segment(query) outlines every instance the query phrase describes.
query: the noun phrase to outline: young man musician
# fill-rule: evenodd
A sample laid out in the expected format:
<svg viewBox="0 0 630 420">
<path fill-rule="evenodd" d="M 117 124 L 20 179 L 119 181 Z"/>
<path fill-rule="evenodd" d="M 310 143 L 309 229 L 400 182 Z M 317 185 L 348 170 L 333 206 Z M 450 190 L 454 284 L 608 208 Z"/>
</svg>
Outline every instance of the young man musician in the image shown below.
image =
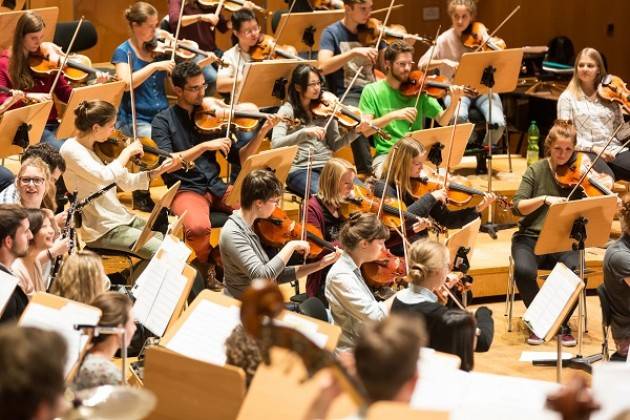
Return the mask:
<svg viewBox="0 0 630 420">
<path fill-rule="evenodd" d="M 17 258 L 24 257 L 28 251 L 29 242 L 33 237 L 29 227 L 29 222 L 26 211 L 16 204 L 0 204 L 0 270 L 8 274 L 13 275 L 10 267 Z M 12 320 L 17 320 L 24 310 L 28 303 L 28 297 L 18 284 L 14 290 L 2 313 L 0 315 L 0 323 Z"/>
<path fill-rule="evenodd" d="M 152 127 L 153 137 L 160 149 L 177 154 L 182 161 L 194 163 L 195 167 L 188 169 L 180 169 L 163 177 L 169 187 L 181 180 L 181 185 L 170 207 L 174 213 L 179 215 L 187 211 L 184 221 L 185 238 L 195 252 L 199 267 L 205 275 L 209 268 L 209 256 L 212 250 L 209 241 L 211 228 L 210 219 L 210 210 L 216 210 L 231 213 L 233 209 L 224 203 L 232 187 L 225 184 L 220 177 L 220 168 L 216 158 L 216 152 L 223 153 L 229 161 L 237 166 L 251 154 L 256 151 L 260 143 L 278 120 L 272 118 L 265 122 L 255 138 L 240 149 L 238 144 L 233 146 L 229 138 L 205 139 L 196 128 L 194 118 L 195 112 L 203 108 L 217 115 L 226 115 L 230 108 L 216 98 L 204 97 L 206 86 L 204 76 L 199 66 L 192 62 L 182 62 L 175 67 L 172 74 L 172 80 L 177 98 L 177 102 L 157 115 L 153 121 Z"/>
<path fill-rule="evenodd" d="M 386 74 L 386 78 L 377 82 L 367 85 L 362 92 L 359 106 L 362 112 L 373 117 L 373 124 L 384 129 L 391 137 L 388 141 L 378 135 L 374 136 L 377 154 L 373 162 L 373 169 L 377 175 L 391 147 L 410 132 L 423 128 L 424 118 L 434 118 L 441 126 L 448 125 L 456 109 L 458 100 L 463 95 L 463 88 L 454 85 L 449 88 L 453 99 L 445 111 L 435 98 L 422 94 L 416 106 L 416 96 L 405 96 L 400 91 L 401 84 L 408 81 L 413 65 L 413 58 L 414 48 L 401 41 L 395 41 L 384 50 L 384 59 Z M 373 131 L 368 128 L 365 132 L 369 136 Z"/>
</svg>

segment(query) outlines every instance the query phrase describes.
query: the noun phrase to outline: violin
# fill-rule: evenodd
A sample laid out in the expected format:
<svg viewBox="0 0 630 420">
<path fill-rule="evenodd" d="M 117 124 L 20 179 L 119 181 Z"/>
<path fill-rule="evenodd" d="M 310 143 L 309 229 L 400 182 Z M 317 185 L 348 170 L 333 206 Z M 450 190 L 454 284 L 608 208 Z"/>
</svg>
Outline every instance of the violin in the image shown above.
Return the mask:
<svg viewBox="0 0 630 420">
<path fill-rule="evenodd" d="M 28 58 L 28 65 L 33 72 L 39 75 L 48 75 L 58 71 L 62 61 L 61 57 L 63 53 L 57 45 L 50 43 L 43 43 L 38 52 L 30 54 Z M 90 76 L 96 77 L 97 72 L 92 67 L 91 60 L 86 56 L 78 54 L 72 53 L 66 62 L 63 71 L 64 76 L 68 79 L 74 82 L 81 82 L 85 80 Z M 48 48 L 52 49 L 56 53 L 60 55 L 59 60 L 55 63 L 50 60 L 50 52 Z"/>
<path fill-rule="evenodd" d="M 361 271 L 362 275 L 365 280 L 367 285 L 372 288 L 378 289 L 382 287 L 390 287 L 395 283 L 397 284 L 406 283 L 406 266 L 403 257 L 396 256 L 386 249 L 382 253 L 377 260 L 371 262 L 365 263 L 361 266 Z"/>
<path fill-rule="evenodd" d="M 382 41 L 389 44 L 397 40 L 411 39 L 430 45 L 434 44 L 433 40 L 414 34 L 409 34 L 404 26 L 399 24 L 391 24 L 387 26 L 383 26 L 381 21 L 375 18 L 370 18 L 367 23 L 358 25 L 358 34 L 359 42 L 364 46 L 368 46 L 375 47 L 382 29 L 384 32 Z"/>
<path fill-rule="evenodd" d="M 580 180 L 591 165 L 591 162 L 587 154 L 581 153 L 575 153 L 573 157 L 564 165 L 558 165 L 554 173 L 555 180 L 560 187 L 565 188 L 575 188 Z M 607 195 L 611 195 L 612 182 L 608 182 L 607 185 L 589 175 L 582 181 L 579 188 L 584 196 L 589 197 Z"/>
<path fill-rule="evenodd" d="M 604 76 L 598 87 L 598 93 L 601 98 L 617 103 L 622 106 L 626 113 L 630 113 L 630 91 L 627 87 L 626 83 L 619 77 L 614 75 L 609 74 Z"/>
<path fill-rule="evenodd" d="M 299 240 L 302 236 L 303 226 L 288 217 L 286 213 L 280 208 L 276 208 L 270 217 L 265 219 L 257 219 L 254 223 L 254 229 L 263 242 L 272 247 L 279 248 L 283 246 L 290 241 L 295 240 Z M 318 258 L 325 250 L 333 252 L 336 251 L 334 245 L 329 242 L 324 240 L 321 231 L 313 225 L 307 224 L 305 228 L 306 230 L 306 239 L 309 243 L 310 249 L 308 256 L 312 258 Z"/>
<path fill-rule="evenodd" d="M 342 202 L 339 211 L 342 216 L 347 219 L 354 213 L 361 212 L 377 213 L 380 206 L 380 200 L 371 193 L 366 187 L 358 185 L 354 185 L 352 194 Z M 387 197 L 382 207 L 381 217 L 383 224 L 389 228 L 399 228 L 402 224 L 400 218 L 401 212 L 405 220 L 406 229 L 410 228 L 415 223 L 419 221 L 426 220 L 412 213 L 407 212 L 405 204 Z M 445 233 L 446 229 L 431 219 L 431 225 L 430 229 L 437 233 Z"/>
<path fill-rule="evenodd" d="M 411 71 L 407 80 L 401 83 L 399 90 L 403 96 L 413 97 L 418 95 L 421 85 L 424 93 L 439 99 L 445 97 L 451 85 L 452 85 L 445 76 L 435 75 L 430 75 L 425 78 L 424 84 L 421 83 L 424 76 L 424 74 L 420 69 Z M 471 96 L 478 96 L 479 92 L 472 88 L 464 86 L 464 94 Z"/>
<path fill-rule="evenodd" d="M 209 52 L 200 49 L 198 43 L 192 40 L 179 40 L 175 43 L 174 38 L 157 38 L 145 44 L 145 48 L 150 51 L 151 51 L 155 59 L 164 58 L 169 59 L 173 49 L 173 44 L 176 44 L 176 62 L 185 61 L 193 59 L 198 55 L 206 57 L 214 56 L 213 63 L 216 63 L 220 67 L 226 68 L 230 65 L 220 58 Z"/>
<path fill-rule="evenodd" d="M 169 153 L 158 148 L 157 144 L 151 138 L 145 137 L 137 137 L 142 144 L 144 153 L 142 157 L 135 157 L 132 162 L 139 170 L 144 171 L 155 169 L 161 163 L 161 159 L 166 158 L 171 158 L 180 160 L 186 171 L 194 167 L 194 163 L 182 160 L 181 158 L 175 157 Z M 108 164 L 118 157 L 122 151 L 128 144 L 129 138 L 118 130 L 113 130 L 111 134 L 106 141 L 94 143 L 94 151 L 105 164 Z"/>
<path fill-rule="evenodd" d="M 245 3 L 245 0 L 223 0 L 223 8 L 231 12 L 235 12 L 244 7 Z M 218 6 L 221 2 L 221 0 L 197 0 L 197 3 L 201 6 L 207 8 Z M 271 14 L 271 12 L 269 12 L 264 8 L 253 3 L 253 9 L 262 13 Z"/>
<path fill-rule="evenodd" d="M 314 101 L 311 101 L 310 108 L 313 115 L 324 118 L 329 118 L 335 109 L 334 118 L 343 126 L 347 128 L 353 128 L 360 124 L 362 120 L 360 112 L 358 108 L 336 102 L 336 108 L 335 103 L 331 103 L 323 99 Z M 383 139 L 387 140 L 391 139 L 391 136 L 381 128 L 369 122 L 368 126 L 377 132 Z"/>
<path fill-rule="evenodd" d="M 453 289 L 460 295 L 469 291 L 472 287 L 472 278 L 464 273 L 458 272 L 449 273 L 445 282 L 433 290 L 437 297 L 439 302 L 443 305 L 447 305 L 453 294 Z"/>
<path fill-rule="evenodd" d="M 489 37 L 487 28 L 482 22 L 472 22 L 466 30 L 464 30 L 461 36 L 462 43 L 467 47 L 475 50 L 481 47 L 481 51 L 495 50 L 502 50 L 508 48 L 504 40 L 498 37 Z"/>
<path fill-rule="evenodd" d="M 485 192 L 457 183 L 449 182 L 447 188 L 447 207 L 450 211 L 470 207 L 473 196 L 485 196 Z M 443 188 L 443 184 L 437 181 L 431 180 L 427 177 L 413 178 L 411 183 L 413 192 L 411 193 L 416 197 L 420 197 L 426 194 Z M 504 196 L 497 196 L 497 204 L 504 210 L 510 209 L 512 205 L 509 199 Z"/>
<path fill-rule="evenodd" d="M 294 47 L 287 45 L 277 45 L 274 37 L 266 34 L 261 34 L 257 44 L 250 48 L 249 53 L 253 61 L 262 61 L 272 59 L 292 59 L 300 61 L 305 61 L 304 59 L 296 55 L 297 53 Z"/>
<path fill-rule="evenodd" d="M 215 134 L 226 128 L 228 123 L 228 116 L 222 117 L 218 117 L 211 111 L 202 107 L 195 112 L 194 119 L 196 127 L 199 131 L 205 134 Z M 271 114 L 256 111 L 242 110 L 235 109 L 233 112 L 232 124 L 240 131 L 249 132 L 254 130 L 258 126 L 259 120 L 268 118 Z M 292 127 L 296 127 L 300 125 L 300 121 L 294 118 L 282 118 L 282 121 Z"/>
</svg>

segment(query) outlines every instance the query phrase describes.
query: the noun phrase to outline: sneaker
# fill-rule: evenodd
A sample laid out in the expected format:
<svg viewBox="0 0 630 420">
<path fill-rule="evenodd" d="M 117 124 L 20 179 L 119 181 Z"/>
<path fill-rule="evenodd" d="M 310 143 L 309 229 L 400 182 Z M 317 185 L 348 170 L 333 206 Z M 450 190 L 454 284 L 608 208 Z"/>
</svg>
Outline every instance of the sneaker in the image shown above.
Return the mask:
<svg viewBox="0 0 630 420">
<path fill-rule="evenodd" d="M 527 344 L 532 345 L 540 345 L 544 343 L 544 340 L 533 333 L 530 333 L 530 334 L 527 340 Z"/>
<path fill-rule="evenodd" d="M 576 339 L 575 338 L 570 331 L 561 334 L 561 342 L 562 346 L 567 347 L 573 347 L 577 345 Z"/>
</svg>

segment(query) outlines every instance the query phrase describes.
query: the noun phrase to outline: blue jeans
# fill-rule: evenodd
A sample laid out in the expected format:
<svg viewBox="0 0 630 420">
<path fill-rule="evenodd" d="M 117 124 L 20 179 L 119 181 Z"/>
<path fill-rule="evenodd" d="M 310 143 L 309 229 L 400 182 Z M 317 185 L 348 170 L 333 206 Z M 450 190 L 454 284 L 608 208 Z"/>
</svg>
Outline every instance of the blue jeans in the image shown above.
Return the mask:
<svg viewBox="0 0 630 420">
<path fill-rule="evenodd" d="M 55 150 L 59 151 L 64 142 L 63 139 L 57 139 L 56 132 L 60 124 L 56 122 L 51 123 L 47 123 L 40 139 L 40 143 L 46 143 L 52 146 Z"/>
<path fill-rule="evenodd" d="M 307 170 L 303 169 L 298 169 L 300 170 L 293 171 L 288 174 L 286 182 L 288 190 L 297 195 L 303 198 L 306 186 L 307 178 Z M 311 176 L 310 193 L 311 195 L 316 194 L 318 190 L 319 180 L 320 175 L 322 168 L 313 168 Z"/>
<path fill-rule="evenodd" d="M 466 96 L 462 96 L 461 104 L 458 117 L 458 123 L 469 122 L 469 108 L 472 106 L 478 109 L 484 117 L 486 121 L 489 121 L 490 115 L 490 106 L 489 95 L 481 95 L 475 98 L 470 98 Z M 493 94 L 492 103 L 492 117 L 489 123 L 498 125 L 498 128 L 489 130 L 489 134 L 493 145 L 496 145 L 500 140 L 503 135 L 504 129 L 506 124 L 503 112 L 501 99 L 498 94 Z M 444 101 L 447 107 L 450 105 L 451 99 L 450 95 L 444 98 Z M 484 144 L 487 144 L 487 136 L 484 140 Z"/>
<path fill-rule="evenodd" d="M 138 137 L 151 137 L 151 124 L 147 122 L 141 121 L 137 121 L 136 129 Z M 116 128 L 122 132 L 126 136 L 131 137 L 133 134 L 132 127 L 131 123 L 127 124 L 122 124 L 124 123 L 116 122 Z"/>
</svg>

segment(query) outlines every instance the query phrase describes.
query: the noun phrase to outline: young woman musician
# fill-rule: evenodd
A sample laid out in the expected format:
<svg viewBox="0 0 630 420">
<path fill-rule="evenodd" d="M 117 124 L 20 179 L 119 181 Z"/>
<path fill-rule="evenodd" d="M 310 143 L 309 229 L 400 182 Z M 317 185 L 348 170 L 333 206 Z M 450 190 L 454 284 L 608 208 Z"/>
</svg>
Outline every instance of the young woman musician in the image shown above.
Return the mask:
<svg viewBox="0 0 630 420">
<path fill-rule="evenodd" d="M 274 129 L 272 135 L 272 147 L 276 148 L 285 146 L 298 145 L 298 151 L 287 178 L 287 187 L 296 194 L 303 196 L 306 188 L 309 150 L 311 155 L 310 165 L 312 169 L 311 176 L 310 193 L 315 195 L 322 168 L 332 158 L 333 152 L 347 145 L 358 137 L 359 126 L 353 130 L 349 130 L 342 135 L 339 130 L 337 120 L 333 119 L 326 129 L 329 117 L 319 117 L 313 114 L 311 107 L 320 103 L 325 100 L 322 88 L 323 78 L 319 70 L 310 64 L 300 64 L 293 71 L 288 89 L 288 101 L 283 104 L 278 112 L 279 116 L 293 119 L 298 118 L 302 124 L 295 128 L 289 128 L 287 123 L 281 122 Z"/>
<path fill-rule="evenodd" d="M 393 297 L 383 302 L 378 302 L 365 282 L 360 271 L 361 265 L 379 259 L 385 249 L 384 243 L 389 237 L 389 231 L 377 218 L 375 214 L 367 213 L 355 213 L 349 219 L 338 234 L 344 253 L 330 269 L 326 277 L 325 292 L 335 323 L 341 327 L 342 332 L 338 345 L 338 350 L 348 350 L 353 348 L 361 326 L 367 320 L 377 321 L 385 318 L 393 301 Z"/>
<path fill-rule="evenodd" d="M 85 250 L 80 250 L 70 255 L 65 259 L 57 278 L 51 287 L 50 293 L 81 303 L 88 304 L 97 296 L 109 290 L 111 284 L 105 272 L 100 256 L 91 251 Z"/>
<path fill-rule="evenodd" d="M 477 12 L 476 0 L 448 0 L 448 13 L 451 19 L 452 27 L 438 36 L 429 68 L 439 67 L 440 74 L 452 80 L 462 55 L 469 50 L 462 42 L 462 35 L 473 22 Z M 476 97 L 462 96 L 460 109 L 457 117 L 459 122 L 467 122 L 470 106 L 477 108 L 483 115 L 486 121 L 490 119 L 490 106 L 489 95 L 481 95 Z M 501 138 L 506 124 L 501 100 L 498 94 L 493 94 L 490 124 L 495 125 L 486 136 L 490 136 L 492 144 L 497 144 Z M 418 67 L 423 70 L 431 57 L 433 49 L 429 48 L 419 61 Z M 444 100 L 448 106 L 451 101 L 451 96 L 446 96 Z M 485 138 L 483 144 L 488 144 Z"/>
<path fill-rule="evenodd" d="M 126 166 L 132 158 L 143 154 L 143 147 L 138 140 L 125 147 L 120 154 L 108 164 L 104 164 L 95 151 L 95 145 L 106 141 L 111 136 L 116 120 L 116 108 L 104 100 L 83 101 L 75 110 L 75 125 L 78 131 L 77 137 L 69 138 L 61 149 L 61 154 L 66 161 L 67 169 L 63 176 L 69 191 L 77 191 L 79 200 L 113 183 L 128 191 L 148 188 L 150 181 L 173 167 L 174 163 L 169 159 L 154 170 L 130 174 Z M 83 219 L 80 229 L 81 237 L 88 247 L 128 251 L 139 236 L 146 222 L 128 211 L 124 205 L 117 198 L 116 188 L 111 188 L 101 196 L 97 198 L 84 208 L 82 212 Z M 161 234 L 154 232 L 153 236 L 139 249 L 138 256 L 145 260 L 153 256 L 161 244 Z"/>
<path fill-rule="evenodd" d="M 571 120 L 575 126 L 577 134 L 577 145 L 576 150 L 587 153 L 592 160 L 604 147 L 616 128 L 624 121 L 621 110 L 619 105 L 601 98 L 598 94 L 598 87 L 603 78 L 607 74 L 601 54 L 593 48 L 585 48 L 578 53 L 576 58 L 573 76 L 567 88 L 561 95 L 558 101 L 557 110 L 558 119 Z M 595 169 L 599 172 L 603 172 L 618 179 L 630 180 L 630 150 L 626 147 L 622 148 L 620 139 L 614 138 L 611 143 L 602 154 L 602 158 L 596 164 Z"/>
<path fill-rule="evenodd" d="M 353 189 L 354 181 L 356 177 L 356 169 L 348 162 L 339 158 L 330 158 L 322 170 L 319 179 L 319 187 L 317 193 L 310 197 L 307 206 L 307 222 L 317 228 L 323 235 L 323 239 L 329 242 L 336 242 L 345 218 L 340 213 L 341 201 L 347 197 Z M 316 297 L 326 303 L 324 289 L 325 279 L 329 269 L 325 269 L 310 274 L 307 279 L 306 288 L 308 295 Z"/>
<path fill-rule="evenodd" d="M 451 260 L 448 249 L 442 244 L 428 239 L 414 242 L 408 250 L 409 266 L 408 276 L 411 281 L 407 288 L 397 293 L 392 306 L 392 312 L 406 311 L 420 314 L 424 316 L 429 334 L 429 347 L 435 348 L 440 345 L 440 351 L 448 350 L 446 344 L 452 339 L 444 330 L 447 325 L 453 326 L 446 317 L 450 310 L 445 306 L 439 303 L 437 295 L 442 287 L 446 287 L 445 282 L 450 271 Z M 475 328 L 462 346 L 452 346 L 450 350 L 455 354 L 469 357 L 462 357 L 462 369 L 469 371 L 473 366 L 472 353 L 466 349 L 474 349 L 480 352 L 488 351 L 493 339 L 494 326 L 490 309 L 481 306 L 476 312 L 472 321 L 473 326 L 477 325 L 480 331 L 479 337 L 474 334 Z M 464 311 L 458 310 L 459 314 L 466 315 Z"/>
<path fill-rule="evenodd" d="M 522 298 L 526 306 L 530 305 L 539 289 L 537 283 L 537 269 L 552 269 L 557 262 L 561 262 L 571 269 L 576 269 L 578 262 L 578 252 L 572 251 L 538 256 L 534 254 L 534 248 L 546 217 L 549 205 L 565 201 L 572 188 L 562 187 L 556 180 L 556 170 L 575 159 L 576 131 L 570 122 L 556 121 L 545 140 L 545 149 L 547 157 L 528 167 L 522 178 L 520 185 L 513 199 L 513 214 L 522 216 L 518 231 L 512 236 L 512 257 L 514 261 L 513 275 Z M 563 325 L 562 342 L 564 346 L 574 346 L 576 342 L 568 325 L 568 315 Z M 543 340 L 531 333 L 527 341 L 531 345 L 543 344 Z"/>
<path fill-rule="evenodd" d="M 234 211 L 221 230 L 219 246 L 224 269 L 225 291 L 239 299 L 252 280 L 260 278 L 272 279 L 278 282 L 294 281 L 315 271 L 320 270 L 335 262 L 339 258 L 339 253 L 331 253 L 316 262 L 295 267 L 288 267 L 287 263 L 294 252 L 301 252 L 308 253 L 310 248 L 308 241 L 296 240 L 289 241 L 271 260 L 264 250 L 260 239 L 253 229 L 254 222 L 258 219 L 270 218 L 279 203 L 282 193 L 282 186 L 274 174 L 270 171 L 261 169 L 250 172 L 244 179 L 241 192 L 241 209 Z"/>
<path fill-rule="evenodd" d="M 374 185 L 374 191 L 377 197 L 381 197 L 389 173 L 389 181 L 386 192 L 386 197 L 397 199 L 396 186 L 398 186 L 402 200 L 407 207 L 408 211 L 421 217 L 431 217 L 444 227 L 451 228 L 459 228 L 480 216 L 481 212 L 497 198 L 492 194 L 485 194 L 483 199 L 476 207 L 455 211 L 451 211 L 446 208 L 445 204 L 447 200 L 447 190 L 443 188 L 421 195 L 414 186 L 422 176 L 422 170 L 426 157 L 423 146 L 412 138 L 406 137 L 393 146 L 385 161 L 381 177 Z M 420 236 L 426 236 L 427 230 L 420 232 Z M 422 230 L 418 227 L 414 229 L 418 232 Z"/>
<path fill-rule="evenodd" d="M 99 334 L 92 337 L 91 346 L 81 364 L 74 385 L 77 391 L 84 389 L 107 385 L 120 385 L 123 381 L 121 369 L 112 362 L 113 357 L 123 344 L 123 334 Z M 132 312 L 132 303 L 126 295 L 116 292 L 107 292 L 99 295 L 91 301 L 90 305 L 100 309 L 102 313 L 98 325 L 100 327 L 125 328 L 125 345 L 129 346 L 136 329 Z"/>
</svg>

